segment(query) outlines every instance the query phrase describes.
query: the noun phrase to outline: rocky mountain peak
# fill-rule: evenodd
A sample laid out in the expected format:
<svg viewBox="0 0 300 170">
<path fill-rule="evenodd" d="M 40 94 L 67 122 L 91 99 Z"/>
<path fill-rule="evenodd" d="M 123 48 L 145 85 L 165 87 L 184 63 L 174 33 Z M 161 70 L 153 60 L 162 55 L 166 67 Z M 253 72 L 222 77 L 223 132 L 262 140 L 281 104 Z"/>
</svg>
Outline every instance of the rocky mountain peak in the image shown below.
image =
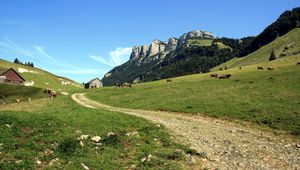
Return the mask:
<svg viewBox="0 0 300 170">
<path fill-rule="evenodd" d="M 165 54 L 171 51 L 173 51 L 177 49 L 187 42 L 188 40 L 192 38 L 197 37 L 205 39 L 214 39 L 217 37 L 211 33 L 212 32 L 198 30 L 194 30 L 183 34 L 183 35 L 178 38 L 172 37 L 166 42 L 161 41 L 156 39 L 152 41 L 150 45 L 137 46 L 133 47 L 132 52 L 130 58 L 130 60 L 134 60 L 138 59 L 140 62 L 143 58 L 148 57 L 156 55 L 160 53 L 164 53 Z M 144 60 L 147 61 L 149 60 Z"/>
</svg>

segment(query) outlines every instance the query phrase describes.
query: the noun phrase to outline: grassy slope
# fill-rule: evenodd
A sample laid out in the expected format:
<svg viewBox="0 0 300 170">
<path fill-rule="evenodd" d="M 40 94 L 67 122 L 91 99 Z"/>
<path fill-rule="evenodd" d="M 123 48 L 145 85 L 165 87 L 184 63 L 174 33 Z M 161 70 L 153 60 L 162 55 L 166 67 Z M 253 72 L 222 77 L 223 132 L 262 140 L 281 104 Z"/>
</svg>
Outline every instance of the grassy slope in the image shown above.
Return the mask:
<svg viewBox="0 0 300 170">
<path fill-rule="evenodd" d="M 174 143 L 164 127 L 159 127 L 143 119 L 119 113 L 85 108 L 76 104 L 67 96 L 62 96 L 54 100 L 44 99 L 28 103 L 8 105 L 0 108 L 0 169 L 83 169 L 81 163 L 83 163 L 92 169 L 123 169 L 132 165 L 136 165 L 138 169 L 184 169 L 191 168 L 187 163 L 185 159 L 185 154 L 193 151 L 184 146 Z M 102 137 L 101 141 L 102 145 L 97 146 L 89 140 L 84 140 L 84 147 L 79 146 L 79 141 L 75 139 L 81 135 L 74 132 L 79 129 L 83 133 L 91 136 L 98 135 Z M 142 163 L 140 159 L 150 154 L 154 156 L 149 162 Z M 124 133 L 137 131 L 139 135 L 128 136 Z M 59 158 L 58 162 L 51 166 L 49 162 L 55 158 Z M 117 136 L 109 137 L 106 136 L 108 132 L 113 132 Z M 40 165 L 35 162 L 38 160 L 42 161 Z M 19 160 L 23 160 L 18 164 L 15 162 Z M 7 124 L 12 128 L 7 128 Z"/>
<path fill-rule="evenodd" d="M 273 48 L 275 52 L 275 53 L 278 58 L 280 58 L 280 54 L 283 53 L 290 55 L 294 52 L 300 52 L 300 28 L 296 28 L 291 31 L 283 36 L 280 37 L 269 44 L 260 48 L 260 49 L 255 52 L 252 53 L 247 56 L 240 58 L 235 58 L 227 62 L 213 68 L 210 70 L 215 71 L 219 69 L 219 68 L 223 68 L 226 66 L 229 68 L 237 67 L 242 66 L 260 63 L 263 62 L 267 62 L 271 52 Z M 287 51 L 283 52 L 285 47 L 290 44 L 294 44 L 294 47 L 287 50 Z"/>
<path fill-rule="evenodd" d="M 34 81 L 34 87 L 47 88 L 51 88 L 56 90 L 61 89 L 62 91 L 66 91 L 71 90 L 78 89 L 80 88 L 74 85 L 62 85 L 61 81 L 69 81 L 71 80 L 69 80 L 65 78 L 61 78 L 55 75 L 37 68 L 27 67 L 29 66 L 23 66 L 16 64 L 3 60 L 0 59 L 0 72 L 3 71 L 4 71 L 10 68 L 14 68 L 17 72 L 18 70 L 18 68 L 22 68 L 33 71 L 37 72 L 37 74 L 33 73 L 27 73 L 29 72 L 24 73 L 20 73 L 21 76 L 25 78 L 26 81 Z M 79 84 L 73 81 L 71 81 L 72 83 L 78 85 L 80 85 Z"/>
<path fill-rule="evenodd" d="M 286 131 L 298 135 L 300 134 L 300 90 L 299 86 L 300 82 L 300 66 L 296 65 L 296 61 L 300 61 L 300 55 L 293 57 L 288 57 L 270 62 L 259 64 L 259 66 L 268 67 L 275 67 L 275 71 L 257 71 L 257 65 L 253 65 L 244 67 L 240 71 L 238 68 L 217 72 L 221 74 L 226 73 L 230 73 L 234 76 L 228 80 L 211 79 L 208 74 L 199 74 L 175 78 L 173 79 L 173 83 L 166 83 L 165 80 L 135 85 L 132 89 L 126 88 L 119 89 L 114 87 L 101 88 L 89 91 L 88 96 L 93 99 L 111 105 L 129 108 L 139 108 L 153 110 L 167 110 L 183 112 L 202 113 L 211 116 L 248 121 L 266 125 L 272 128 Z"/>
<path fill-rule="evenodd" d="M 29 87 L 14 85 L 0 84 L 0 95 L 3 96 L 4 96 L 4 98 L 0 98 L 0 105 L 2 105 L 2 103 L 11 103 L 15 102 L 16 99 L 20 99 L 20 101 L 26 101 L 30 100 L 27 98 L 31 98 L 31 100 L 40 99 L 38 98 L 48 97 L 43 93 L 43 89 L 34 87 Z"/>
<path fill-rule="evenodd" d="M 213 40 L 209 39 L 189 39 L 187 43 L 188 45 L 193 46 L 211 46 L 211 44 Z"/>
</svg>

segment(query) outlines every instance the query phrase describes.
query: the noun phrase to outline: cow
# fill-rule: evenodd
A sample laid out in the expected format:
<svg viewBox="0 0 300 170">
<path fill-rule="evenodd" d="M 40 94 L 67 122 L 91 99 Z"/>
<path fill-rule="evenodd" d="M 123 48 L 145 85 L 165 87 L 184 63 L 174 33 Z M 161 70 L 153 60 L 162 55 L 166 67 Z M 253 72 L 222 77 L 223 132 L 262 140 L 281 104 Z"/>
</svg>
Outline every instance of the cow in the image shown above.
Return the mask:
<svg viewBox="0 0 300 170">
<path fill-rule="evenodd" d="M 227 79 L 233 76 L 230 74 L 224 74 L 226 75 L 222 75 L 217 78 L 222 79 Z"/>
<path fill-rule="evenodd" d="M 266 69 L 271 70 L 275 70 L 275 68 L 271 68 L 269 67 Z"/>
<path fill-rule="evenodd" d="M 170 79 L 167 79 L 166 82 L 174 82 Z"/>
<path fill-rule="evenodd" d="M 50 93 L 50 98 L 52 99 L 56 97 L 57 97 L 57 95 L 56 91 L 53 91 L 53 89 Z"/>
<path fill-rule="evenodd" d="M 129 83 L 125 82 L 124 84 L 123 82 L 123 87 L 127 87 L 131 88 L 133 86 Z"/>
<path fill-rule="evenodd" d="M 209 75 L 211 76 L 209 77 L 214 78 L 218 78 L 219 75 L 215 73 Z"/>
<path fill-rule="evenodd" d="M 264 68 L 259 66 L 258 67 L 257 69 L 260 70 L 264 70 Z"/>
<path fill-rule="evenodd" d="M 124 86 L 123 85 L 123 84 L 118 82 L 114 85 L 119 88 Z"/>
<path fill-rule="evenodd" d="M 300 65 L 300 62 L 297 62 L 297 65 Z"/>
</svg>

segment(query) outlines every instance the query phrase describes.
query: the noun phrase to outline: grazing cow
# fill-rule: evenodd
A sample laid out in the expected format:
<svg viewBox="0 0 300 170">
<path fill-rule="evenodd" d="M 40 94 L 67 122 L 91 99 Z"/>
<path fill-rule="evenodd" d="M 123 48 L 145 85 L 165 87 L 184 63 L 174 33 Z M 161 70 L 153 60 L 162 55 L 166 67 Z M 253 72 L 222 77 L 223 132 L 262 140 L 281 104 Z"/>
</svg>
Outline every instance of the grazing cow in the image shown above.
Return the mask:
<svg viewBox="0 0 300 170">
<path fill-rule="evenodd" d="M 264 68 L 262 67 L 258 67 L 258 70 L 264 70 Z"/>
<path fill-rule="evenodd" d="M 166 82 L 172 82 L 172 80 L 171 79 L 167 79 Z"/>
<path fill-rule="evenodd" d="M 230 74 L 224 74 L 226 75 L 222 75 L 217 78 L 222 79 L 227 79 L 233 76 Z"/>
<path fill-rule="evenodd" d="M 266 69 L 271 70 L 275 70 L 275 68 L 271 68 L 269 67 Z"/>
<path fill-rule="evenodd" d="M 53 89 L 50 93 L 50 97 L 53 98 L 57 97 L 57 95 L 56 91 L 53 91 Z"/>
<path fill-rule="evenodd" d="M 124 86 L 123 85 L 123 84 L 118 82 L 114 85 L 119 88 Z"/>
<path fill-rule="evenodd" d="M 46 89 L 42 92 L 49 94 L 51 93 L 52 89 Z"/>
<path fill-rule="evenodd" d="M 219 75 L 215 73 L 209 75 L 211 76 L 209 77 L 214 78 L 218 78 Z"/>
<path fill-rule="evenodd" d="M 131 88 L 133 86 L 129 83 L 125 82 L 124 84 L 123 82 L 123 87 L 127 87 Z"/>
<path fill-rule="evenodd" d="M 300 62 L 297 62 L 297 65 L 300 65 Z"/>
</svg>

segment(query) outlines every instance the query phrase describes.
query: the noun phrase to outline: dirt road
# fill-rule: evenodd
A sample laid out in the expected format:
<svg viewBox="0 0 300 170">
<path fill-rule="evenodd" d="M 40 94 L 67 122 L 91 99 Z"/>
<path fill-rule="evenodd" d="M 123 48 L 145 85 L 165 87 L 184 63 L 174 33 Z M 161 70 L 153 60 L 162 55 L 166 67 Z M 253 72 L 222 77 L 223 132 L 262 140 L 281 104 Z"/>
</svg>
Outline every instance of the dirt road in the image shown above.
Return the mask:
<svg viewBox="0 0 300 170">
<path fill-rule="evenodd" d="M 262 131 L 236 123 L 218 119 L 200 116 L 195 116 L 184 114 L 156 111 L 150 111 L 131 109 L 127 109 L 109 106 L 91 100 L 85 97 L 85 93 L 72 94 L 72 99 L 81 105 L 91 108 L 97 108 L 112 111 L 116 111 L 144 118 L 156 123 L 162 124 L 168 128 L 175 138 L 187 144 L 189 144 L 198 151 L 206 154 L 208 158 L 203 158 L 203 167 L 211 169 L 285 169 L 300 169 L 300 144 L 285 136 L 277 136 L 272 133 Z"/>
</svg>

